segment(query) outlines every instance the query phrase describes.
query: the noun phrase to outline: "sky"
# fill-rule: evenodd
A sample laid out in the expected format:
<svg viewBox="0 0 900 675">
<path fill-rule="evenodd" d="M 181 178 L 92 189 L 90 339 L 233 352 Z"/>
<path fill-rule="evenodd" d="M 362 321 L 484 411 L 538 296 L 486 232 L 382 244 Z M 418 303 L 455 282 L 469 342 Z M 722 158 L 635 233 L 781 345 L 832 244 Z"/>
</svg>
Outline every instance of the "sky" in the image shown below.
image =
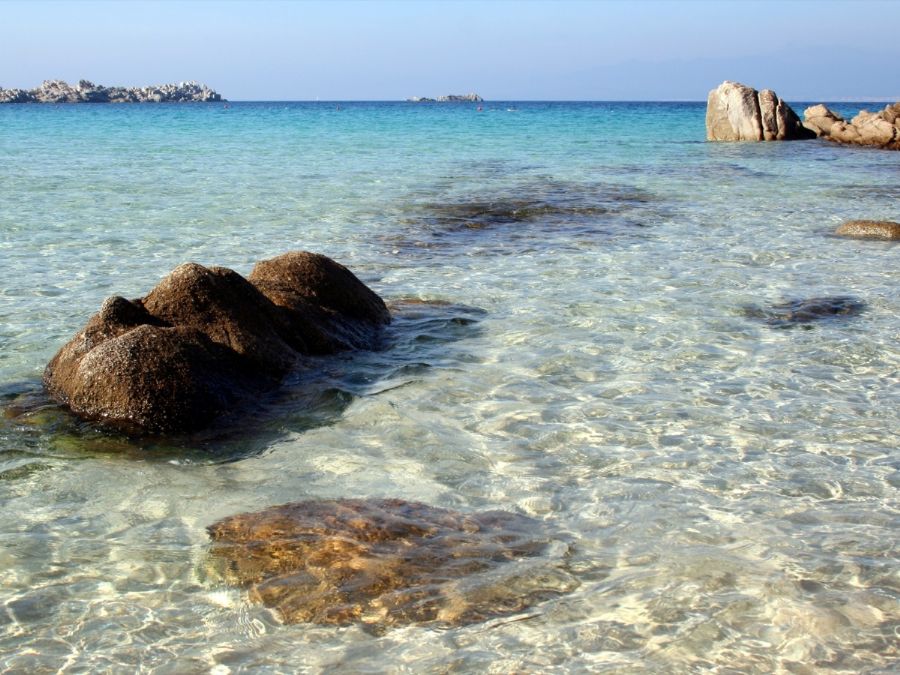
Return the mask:
<svg viewBox="0 0 900 675">
<path fill-rule="evenodd" d="M 502 0 L 384 1 L 374 0 L 288 1 L 80 1 L 0 0 L 0 87 L 34 88 L 44 79 L 89 80 L 99 84 L 132 86 L 189 80 L 203 81 L 230 100 L 401 100 L 408 97 L 475 92 L 490 100 L 705 100 L 709 91 L 727 78 L 758 88 L 771 88 L 788 101 L 900 100 L 900 40 L 897 36 L 900 0 L 736 0 L 700 1 Z"/>
</svg>

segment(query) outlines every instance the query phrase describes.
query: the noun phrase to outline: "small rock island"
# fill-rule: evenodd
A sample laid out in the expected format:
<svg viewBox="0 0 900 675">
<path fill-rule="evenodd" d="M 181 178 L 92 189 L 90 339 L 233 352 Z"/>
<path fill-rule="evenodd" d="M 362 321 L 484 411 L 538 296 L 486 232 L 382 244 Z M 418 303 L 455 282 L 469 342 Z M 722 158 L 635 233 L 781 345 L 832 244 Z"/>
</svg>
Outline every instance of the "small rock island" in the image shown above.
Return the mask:
<svg viewBox="0 0 900 675">
<path fill-rule="evenodd" d="M 193 81 L 140 87 L 104 86 L 95 84 L 87 80 L 80 80 L 78 84 L 73 86 L 62 80 L 45 80 L 40 87 L 29 90 L 0 88 L 0 103 L 158 103 L 181 102 L 217 102 L 225 100 L 216 92 L 206 85 Z"/>
<path fill-rule="evenodd" d="M 407 99 L 408 102 L 419 103 L 448 102 L 454 103 L 463 102 L 474 102 L 478 103 L 484 100 L 481 96 L 475 93 L 470 93 L 468 94 L 453 94 L 438 96 L 437 98 L 421 97 L 414 96 Z"/>
</svg>

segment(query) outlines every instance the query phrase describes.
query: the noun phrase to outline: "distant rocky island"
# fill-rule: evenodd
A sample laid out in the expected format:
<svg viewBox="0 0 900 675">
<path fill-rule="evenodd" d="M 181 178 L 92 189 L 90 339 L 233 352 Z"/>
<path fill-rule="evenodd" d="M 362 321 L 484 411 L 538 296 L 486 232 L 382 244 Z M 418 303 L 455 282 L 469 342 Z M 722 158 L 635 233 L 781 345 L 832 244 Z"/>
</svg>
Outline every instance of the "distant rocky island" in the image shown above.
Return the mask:
<svg viewBox="0 0 900 675">
<path fill-rule="evenodd" d="M 454 94 L 439 96 L 437 98 L 419 97 L 412 97 L 407 99 L 408 102 L 420 103 L 439 102 L 483 102 L 483 98 L 475 93 L 470 93 L 468 94 Z"/>
<path fill-rule="evenodd" d="M 0 88 L 0 103 L 157 103 L 180 102 L 215 102 L 224 100 L 219 94 L 205 85 L 194 81 L 139 87 L 123 87 L 119 86 L 107 87 L 82 80 L 74 87 L 63 80 L 46 80 L 37 88 L 29 90 Z"/>
</svg>

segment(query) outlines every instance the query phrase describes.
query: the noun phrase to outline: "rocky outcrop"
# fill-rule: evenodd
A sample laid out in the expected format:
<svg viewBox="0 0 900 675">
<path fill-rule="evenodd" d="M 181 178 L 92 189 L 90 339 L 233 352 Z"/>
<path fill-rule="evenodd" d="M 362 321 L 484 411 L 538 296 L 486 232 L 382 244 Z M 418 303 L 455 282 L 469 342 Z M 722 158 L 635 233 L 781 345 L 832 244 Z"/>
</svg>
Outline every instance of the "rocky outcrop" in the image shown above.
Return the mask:
<svg viewBox="0 0 900 675">
<path fill-rule="evenodd" d="M 851 220 L 840 225 L 835 232 L 836 235 L 850 238 L 867 239 L 896 240 L 900 240 L 900 223 L 889 221 L 857 220 Z"/>
<path fill-rule="evenodd" d="M 455 94 L 439 96 L 437 99 L 438 102 L 483 102 L 483 98 L 475 93 L 468 93 L 470 94 L 456 95 Z"/>
<path fill-rule="evenodd" d="M 411 97 L 406 100 L 409 102 L 421 103 L 434 102 L 483 102 L 483 98 L 477 94 L 473 93 L 458 95 L 454 94 L 438 96 L 437 99 L 425 97 Z"/>
<path fill-rule="evenodd" d="M 61 80 L 46 80 L 40 87 L 30 90 L 0 88 L 0 103 L 88 103 L 92 102 L 105 103 L 140 102 L 214 102 L 223 100 L 219 94 L 205 85 L 193 81 L 142 87 L 104 87 L 83 79 L 75 87 Z"/>
<path fill-rule="evenodd" d="M 803 126 L 794 111 L 771 90 L 758 91 L 745 85 L 725 80 L 719 87 L 709 92 L 706 119 L 707 141 L 745 141 L 796 140 L 814 138 L 814 134 Z"/>
<path fill-rule="evenodd" d="M 325 256 L 304 252 L 292 252 L 257 264 L 248 280 L 230 269 L 187 263 L 176 268 L 143 298 L 130 301 L 121 297 L 108 298 L 80 332 L 57 353 L 45 369 L 44 384 L 51 397 L 81 417 L 135 432 L 165 433 L 194 431 L 210 425 L 216 418 L 279 384 L 284 375 L 297 366 L 303 356 L 376 346 L 381 329 L 391 318 L 383 301 L 348 270 Z"/>
<path fill-rule="evenodd" d="M 330 625 L 359 624 L 377 633 L 390 627 L 425 622 L 460 625 L 518 612 L 548 597 L 575 589 L 577 582 L 562 566 L 567 546 L 548 561 L 549 538 L 537 520 L 502 511 L 467 514 L 398 499 L 340 499 L 292 503 L 226 518 L 207 528 L 213 543 L 207 572 L 215 579 L 249 590 L 250 599 L 275 610 L 284 623 L 307 622 Z"/>
<path fill-rule="evenodd" d="M 841 144 L 861 145 L 893 150 L 900 150 L 900 101 L 886 106 L 884 110 L 876 113 L 862 110 L 849 122 L 821 104 L 807 108 L 804 112 L 805 126 L 818 136 Z"/>
</svg>

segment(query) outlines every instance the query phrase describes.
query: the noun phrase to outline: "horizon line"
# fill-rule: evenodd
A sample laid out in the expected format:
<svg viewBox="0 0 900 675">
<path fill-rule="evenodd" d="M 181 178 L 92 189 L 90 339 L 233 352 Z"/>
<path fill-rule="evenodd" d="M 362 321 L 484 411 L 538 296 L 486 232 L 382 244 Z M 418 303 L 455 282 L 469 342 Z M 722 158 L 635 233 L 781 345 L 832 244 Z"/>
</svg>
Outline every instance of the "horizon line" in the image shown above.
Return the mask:
<svg viewBox="0 0 900 675">
<path fill-rule="evenodd" d="M 346 103 L 383 102 L 406 103 L 421 105 L 453 106 L 490 103 L 510 103 L 514 102 L 541 103 L 706 103 L 708 99 L 682 98 L 649 98 L 593 99 L 554 99 L 532 98 L 508 98 L 486 99 L 479 101 L 412 101 L 408 99 L 371 99 L 367 98 L 329 99 L 320 98 L 310 99 L 271 99 L 227 98 L 220 102 L 261 103 Z M 900 95 L 893 97 L 880 96 L 872 97 L 832 97 L 794 98 L 789 100 L 804 102 L 863 103 L 900 102 Z"/>
</svg>

